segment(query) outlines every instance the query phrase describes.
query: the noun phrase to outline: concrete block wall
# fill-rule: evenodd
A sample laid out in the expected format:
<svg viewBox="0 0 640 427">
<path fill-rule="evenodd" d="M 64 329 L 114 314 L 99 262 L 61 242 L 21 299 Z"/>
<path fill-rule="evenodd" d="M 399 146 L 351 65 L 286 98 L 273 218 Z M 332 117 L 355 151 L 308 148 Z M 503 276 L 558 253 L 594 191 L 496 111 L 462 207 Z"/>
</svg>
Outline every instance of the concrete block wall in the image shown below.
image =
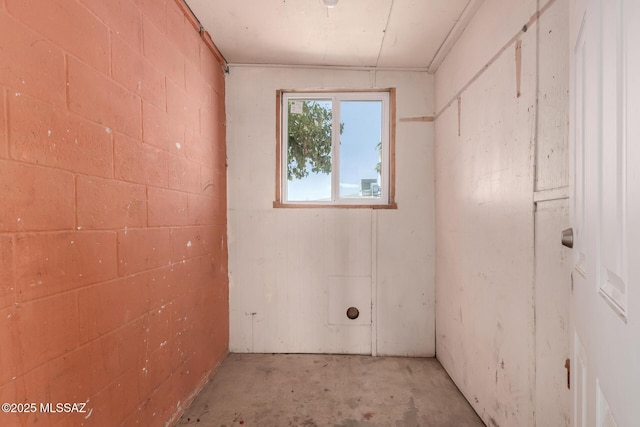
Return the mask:
<svg viewBox="0 0 640 427">
<path fill-rule="evenodd" d="M 86 402 L 86 413 L 52 414 L 0 414 L 0 425 L 97 425 L 163 425 L 175 419 L 225 356 L 228 348 L 228 276 L 227 271 L 224 76 L 219 59 L 200 35 L 182 4 L 173 0 L 1 0 L 0 9 L 0 402 L 46 403 Z"/>
</svg>

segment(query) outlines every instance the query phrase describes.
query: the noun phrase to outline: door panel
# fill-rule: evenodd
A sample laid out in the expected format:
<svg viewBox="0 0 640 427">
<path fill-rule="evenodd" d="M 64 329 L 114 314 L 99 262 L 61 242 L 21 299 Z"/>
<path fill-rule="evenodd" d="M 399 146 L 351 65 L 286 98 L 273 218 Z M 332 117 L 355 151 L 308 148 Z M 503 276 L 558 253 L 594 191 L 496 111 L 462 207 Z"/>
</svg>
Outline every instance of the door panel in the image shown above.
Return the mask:
<svg viewBox="0 0 640 427">
<path fill-rule="evenodd" d="M 587 373 L 586 356 L 584 348 L 579 338 L 576 334 L 573 341 L 574 345 L 573 352 L 573 382 L 572 386 L 574 399 L 573 421 L 572 425 L 578 427 L 587 427 Z"/>
<path fill-rule="evenodd" d="M 571 32 L 573 41 L 571 62 L 572 89 L 572 220 L 575 231 L 573 286 L 571 302 L 573 335 L 572 357 L 573 377 L 572 384 L 573 426 L 637 426 L 640 414 L 637 398 L 640 387 L 640 318 L 640 299 L 637 278 L 640 273 L 637 260 L 640 253 L 640 211 L 640 181 L 637 170 L 640 163 L 640 152 L 637 147 L 640 134 L 639 108 L 640 88 L 632 76 L 640 76 L 640 51 L 633 46 L 640 38 L 637 22 L 640 17 L 639 2 L 632 0 L 574 0 L 572 4 Z"/>
<path fill-rule="evenodd" d="M 626 140 L 625 129 L 626 107 L 625 103 L 626 81 L 624 74 L 623 53 L 625 48 L 623 41 L 624 25 L 622 19 L 622 0 L 604 0 L 602 7 L 602 135 L 601 145 L 601 201 L 600 206 L 601 214 L 599 235 L 601 239 L 599 247 L 600 270 L 598 280 L 600 291 L 615 311 L 624 317 L 626 312 L 626 244 L 624 240 L 626 224 L 624 211 L 626 200 L 625 176 L 626 172 Z"/>
</svg>

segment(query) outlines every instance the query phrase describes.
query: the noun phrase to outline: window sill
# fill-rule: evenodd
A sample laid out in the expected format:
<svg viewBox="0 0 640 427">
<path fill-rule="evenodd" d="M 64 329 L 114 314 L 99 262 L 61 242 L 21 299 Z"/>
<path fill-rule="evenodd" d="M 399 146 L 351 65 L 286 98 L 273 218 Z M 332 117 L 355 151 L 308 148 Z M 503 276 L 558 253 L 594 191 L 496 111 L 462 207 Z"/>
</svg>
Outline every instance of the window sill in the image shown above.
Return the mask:
<svg viewBox="0 0 640 427">
<path fill-rule="evenodd" d="M 335 204 L 319 203 L 315 204 L 307 203 L 285 203 L 274 201 L 272 206 L 275 208 L 290 208 L 297 209 L 301 208 L 310 209 L 316 208 L 323 209 L 327 208 L 342 209 L 397 209 L 397 203 L 393 202 L 389 204 L 374 204 L 370 205 L 366 204 Z"/>
</svg>

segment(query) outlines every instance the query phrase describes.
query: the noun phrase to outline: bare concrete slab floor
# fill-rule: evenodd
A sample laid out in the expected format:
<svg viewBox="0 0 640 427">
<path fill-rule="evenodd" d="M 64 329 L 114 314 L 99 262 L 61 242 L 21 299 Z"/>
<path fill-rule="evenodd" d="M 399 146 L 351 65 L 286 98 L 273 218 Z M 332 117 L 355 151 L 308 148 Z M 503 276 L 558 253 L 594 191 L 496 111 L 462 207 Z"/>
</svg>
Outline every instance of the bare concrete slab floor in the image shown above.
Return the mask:
<svg viewBox="0 0 640 427">
<path fill-rule="evenodd" d="M 416 427 L 467 427 L 484 425 L 453 383 L 437 360 L 430 358 L 414 358 L 319 355 L 230 354 L 213 377 L 177 424 L 208 427 L 259 426 Z"/>
</svg>

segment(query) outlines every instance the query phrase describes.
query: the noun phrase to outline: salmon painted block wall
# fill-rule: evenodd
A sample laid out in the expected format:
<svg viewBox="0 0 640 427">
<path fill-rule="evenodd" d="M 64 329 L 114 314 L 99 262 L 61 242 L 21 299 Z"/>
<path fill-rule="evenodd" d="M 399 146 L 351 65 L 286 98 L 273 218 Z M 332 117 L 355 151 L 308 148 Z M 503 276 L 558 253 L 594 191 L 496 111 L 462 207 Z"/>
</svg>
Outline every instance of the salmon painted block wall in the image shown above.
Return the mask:
<svg viewBox="0 0 640 427">
<path fill-rule="evenodd" d="M 0 402 L 35 403 L 38 409 L 30 414 L 0 413 L 0 425 L 76 426 L 163 425 L 173 423 L 225 356 L 228 348 L 228 282 L 226 229 L 225 78 L 219 58 L 201 36 L 185 6 L 173 0 L 0 0 Z M 83 413 L 43 413 L 41 404 L 86 403 Z"/>
</svg>

